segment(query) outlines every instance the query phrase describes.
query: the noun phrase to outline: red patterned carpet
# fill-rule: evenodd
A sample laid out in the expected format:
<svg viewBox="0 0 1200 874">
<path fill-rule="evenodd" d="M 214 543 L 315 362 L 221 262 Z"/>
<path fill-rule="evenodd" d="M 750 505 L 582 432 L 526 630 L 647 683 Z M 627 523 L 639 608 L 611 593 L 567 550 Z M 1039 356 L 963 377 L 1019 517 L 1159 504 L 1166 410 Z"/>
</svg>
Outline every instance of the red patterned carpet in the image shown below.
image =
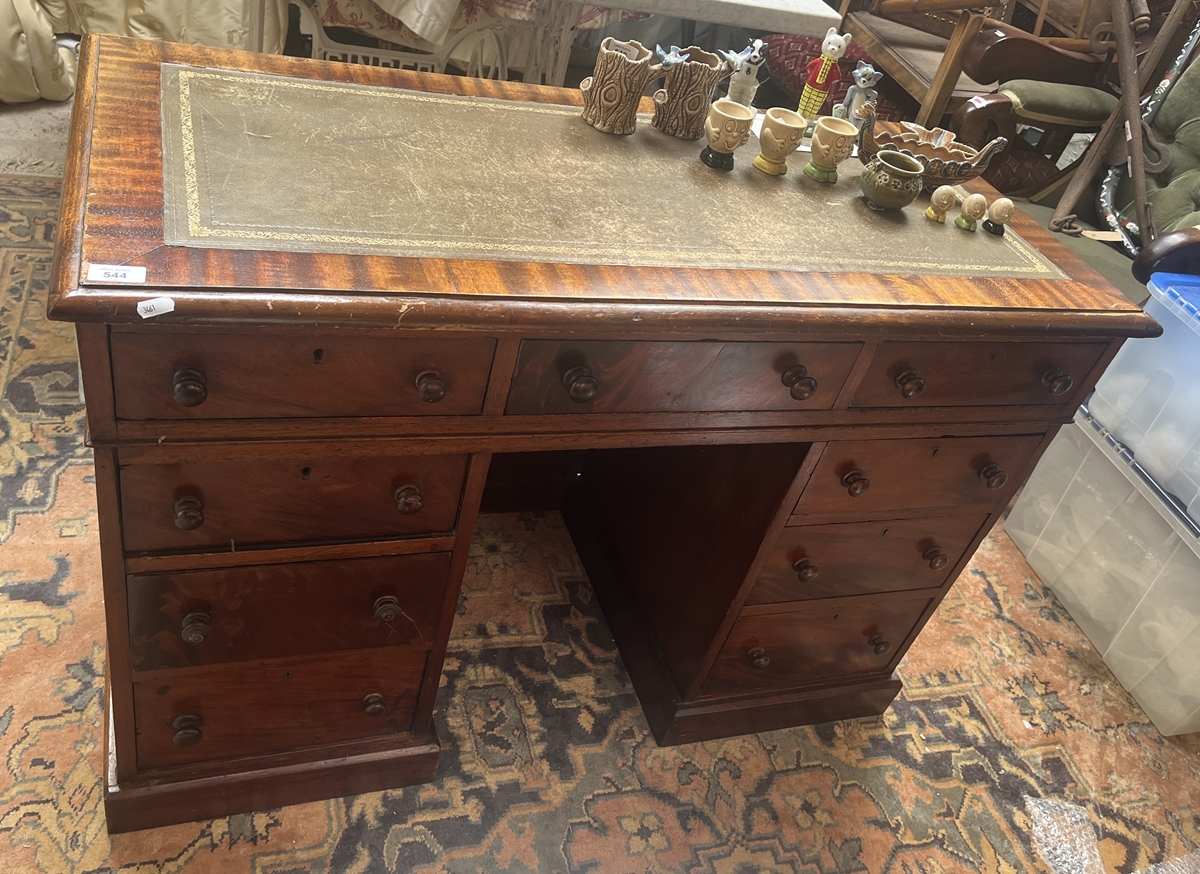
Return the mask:
<svg viewBox="0 0 1200 874">
<path fill-rule="evenodd" d="M 44 310 L 58 183 L 35 177 L 0 177 L 0 365 L 3 381 L 0 430 L 0 872 L 255 872 L 261 874 L 368 872 L 710 872 L 724 874 L 860 872 L 910 874 L 1050 871 L 1034 847 L 1026 796 L 1081 805 L 1099 839 L 1099 857 L 1108 872 L 1132 872 L 1200 849 L 1200 735 L 1164 739 L 1111 677 L 1095 651 L 1002 531 L 993 532 L 900 668 L 906 689 L 885 716 L 664 749 L 651 738 L 561 519 L 556 514 L 483 517 L 475 537 L 437 713 L 444 749 L 438 780 L 429 785 L 108 837 L 100 804 L 104 645 L 94 493 L 69 326 L 45 321 Z"/>
</svg>

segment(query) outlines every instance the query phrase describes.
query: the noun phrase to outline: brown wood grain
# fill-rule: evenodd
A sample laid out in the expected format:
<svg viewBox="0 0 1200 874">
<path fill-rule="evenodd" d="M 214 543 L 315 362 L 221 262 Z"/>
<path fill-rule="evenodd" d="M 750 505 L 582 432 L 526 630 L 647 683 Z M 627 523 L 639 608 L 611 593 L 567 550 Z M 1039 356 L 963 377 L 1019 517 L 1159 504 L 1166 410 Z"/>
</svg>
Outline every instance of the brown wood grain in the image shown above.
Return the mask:
<svg viewBox="0 0 1200 874">
<path fill-rule="evenodd" d="M 741 618 L 734 626 L 702 689 L 701 697 L 728 695 L 746 691 L 801 686 L 815 681 L 887 672 L 898 660 L 924 609 L 934 600 L 927 596 L 895 595 L 886 600 L 834 599 L 816 602 L 791 612 Z M 749 653 L 756 648 L 764 650 L 770 664 L 756 668 Z M 870 640 L 879 634 L 890 645 L 886 653 L 877 654 Z"/>
<path fill-rule="evenodd" d="M 409 731 L 428 651 L 423 647 L 399 646 L 346 652 L 137 673 L 132 682 L 138 731 L 137 760 L 139 768 L 164 767 L 247 756 Z M 191 747 L 173 744 L 172 719 L 186 713 L 200 714 L 202 739 Z M 374 717 L 364 713 L 363 697 L 380 693 L 387 711 Z"/>
<path fill-rule="evenodd" d="M 1014 492 L 1020 481 L 1018 477 L 1043 440 L 1043 434 L 1021 436 L 952 437 L 909 440 L 833 442 L 827 449 L 795 509 L 796 515 L 841 514 L 851 517 L 921 508 L 955 507 L 964 512 L 985 512 Z M 996 464 L 1008 477 L 1002 488 L 990 489 L 979 473 L 987 464 Z M 843 480 L 854 471 L 860 471 L 870 485 L 864 493 L 853 497 Z"/>
<path fill-rule="evenodd" d="M 940 587 L 955 569 L 969 544 L 988 517 L 984 515 L 957 516 L 796 527 L 785 529 L 771 549 L 770 556 L 746 602 L 748 606 L 853 595 Z M 923 554 L 934 548 L 947 559 L 941 568 L 935 571 Z M 794 566 L 807 559 L 814 579 L 802 580 Z"/>
<path fill-rule="evenodd" d="M 450 553 L 437 554 L 382 557 L 131 576 L 128 581 L 132 667 L 137 672 L 396 645 L 433 647 L 450 563 Z M 207 634 L 201 642 L 187 642 L 181 634 L 184 620 L 198 612 L 206 615 Z M 384 595 L 397 598 L 400 616 L 384 622 L 375 617 L 375 601 Z"/>
<path fill-rule="evenodd" d="M 732 411 L 831 409 L 861 349 L 860 343 L 741 343 L 703 342 L 680 343 L 571 340 L 557 341 L 524 341 L 505 412 L 511 415 L 593 412 Z M 582 404 L 571 399 L 563 382 L 563 374 L 575 366 L 586 366 L 600 385 L 595 398 Z M 818 384 L 811 397 L 795 401 L 781 377 L 798 364 Z"/>
<path fill-rule="evenodd" d="M 299 318 L 336 323 L 335 301 L 352 304 L 357 324 L 445 324 L 469 312 L 478 324 L 568 323 L 586 313 L 628 322 L 660 315 L 653 305 L 666 303 L 679 319 L 733 304 L 759 305 L 778 316 L 801 304 L 844 305 L 889 309 L 899 307 L 1012 308 L 1117 315 L 1126 332 L 1153 330 L 1146 318 L 1089 267 L 1021 214 L 1009 225 L 1066 271 L 1069 279 L 1032 282 L 1016 279 L 804 273 L 751 270 L 661 270 L 644 268 L 197 249 L 163 245 L 159 89 L 159 64 L 173 62 L 354 83 L 580 105 L 576 92 L 278 57 L 104 37 L 84 55 L 94 61 L 96 83 L 90 142 L 84 142 L 89 189 L 85 221 L 77 252 L 65 252 L 61 263 L 144 265 L 150 278 L 145 289 L 86 287 L 75 274 L 59 271 L 51 303 L 52 315 L 81 320 L 134 321 L 134 304 L 168 288 L 177 303 L 176 312 L 159 318 L 168 324 L 193 320 L 257 319 L 266 322 Z M 464 299 L 482 297 L 495 298 L 492 308 Z M 124 98 L 132 92 L 143 96 L 135 102 Z M 561 306 L 571 301 L 570 316 Z"/>
<path fill-rule="evenodd" d="M 332 540 L 379 539 L 453 531 L 458 514 L 467 463 L 467 455 L 436 456 L 341 458 L 320 454 L 300 459 L 277 459 L 267 452 L 257 460 L 244 462 L 213 461 L 174 465 L 126 465 L 121 472 L 122 506 L 125 549 L 130 552 L 173 550 L 201 551 Z M 175 503 L 186 496 L 202 507 L 203 521 L 197 528 L 181 529 L 175 522 Z M 424 505 L 417 513 L 401 513 L 394 495 L 397 489 L 410 486 L 418 489 Z"/>
</svg>

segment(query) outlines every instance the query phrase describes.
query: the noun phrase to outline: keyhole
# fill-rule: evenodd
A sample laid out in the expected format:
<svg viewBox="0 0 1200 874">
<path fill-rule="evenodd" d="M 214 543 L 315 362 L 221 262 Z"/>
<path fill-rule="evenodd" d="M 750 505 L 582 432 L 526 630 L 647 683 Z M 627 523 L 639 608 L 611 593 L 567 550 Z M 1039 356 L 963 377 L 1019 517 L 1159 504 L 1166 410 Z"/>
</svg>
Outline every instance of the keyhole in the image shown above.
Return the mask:
<svg viewBox="0 0 1200 874">
<path fill-rule="evenodd" d="M 311 473 L 311 467 L 304 467 L 301 471 L 301 475 L 303 480 L 309 480 Z"/>
<path fill-rule="evenodd" d="M 931 452 L 931 458 L 935 458 L 938 454 L 940 450 L 940 447 L 934 447 Z"/>
<path fill-rule="evenodd" d="M 884 528 L 881 532 L 881 537 L 886 537 L 889 531 L 889 528 Z"/>
<path fill-rule="evenodd" d="M 285 671 L 284 674 L 284 679 L 287 680 L 291 680 L 292 678 L 292 672 L 290 671 Z"/>
<path fill-rule="evenodd" d="M 313 358 L 314 364 L 318 365 L 322 363 L 324 355 L 324 350 L 320 348 L 313 350 Z"/>
</svg>

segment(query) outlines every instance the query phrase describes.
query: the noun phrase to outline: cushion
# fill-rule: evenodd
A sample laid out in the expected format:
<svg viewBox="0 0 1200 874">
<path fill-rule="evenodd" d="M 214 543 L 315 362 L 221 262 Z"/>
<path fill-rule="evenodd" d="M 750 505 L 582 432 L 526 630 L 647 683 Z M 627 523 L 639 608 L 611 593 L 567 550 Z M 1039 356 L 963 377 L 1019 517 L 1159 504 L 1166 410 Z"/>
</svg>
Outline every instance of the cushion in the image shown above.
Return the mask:
<svg viewBox="0 0 1200 874">
<path fill-rule="evenodd" d="M 1035 124 L 1040 122 L 1066 125 L 1073 127 L 1100 126 L 1106 121 L 1118 104 L 1118 99 L 1109 93 L 1084 86 L 1018 79 L 1005 82 L 998 93 L 1008 96 L 1012 102 L 1014 114 L 1023 121 Z"/>
</svg>

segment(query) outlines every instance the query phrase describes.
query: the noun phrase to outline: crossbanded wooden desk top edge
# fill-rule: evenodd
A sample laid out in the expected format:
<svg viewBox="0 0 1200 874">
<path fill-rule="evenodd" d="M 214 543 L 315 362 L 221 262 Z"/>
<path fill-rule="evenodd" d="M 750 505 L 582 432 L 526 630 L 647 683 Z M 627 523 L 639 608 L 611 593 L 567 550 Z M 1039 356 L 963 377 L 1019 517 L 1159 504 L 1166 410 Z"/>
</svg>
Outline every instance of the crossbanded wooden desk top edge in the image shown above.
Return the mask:
<svg viewBox="0 0 1200 874">
<path fill-rule="evenodd" d="M 131 108 L 121 95 L 134 88 L 158 95 L 162 63 L 262 72 L 274 75 L 578 106 L 579 93 L 567 90 L 108 37 L 89 37 L 84 44 L 67 173 L 79 181 L 63 206 L 65 240 L 53 285 L 52 316 L 84 321 L 141 322 L 136 303 L 162 294 L 174 298 L 177 311 L 161 318 L 163 324 L 211 324 L 224 318 L 418 329 L 434 327 L 565 328 L 575 319 L 626 329 L 661 330 L 686 321 L 697 330 L 722 330 L 735 334 L 855 322 L 858 332 L 872 320 L 901 318 L 915 334 L 936 334 L 953 320 L 956 334 L 971 333 L 963 311 L 989 328 L 1034 334 L 1047 319 L 1082 335 L 1095 329 L 1133 336 L 1154 335 L 1158 327 L 1097 273 L 1019 211 L 1011 227 L 1063 272 L 1066 278 L 1012 278 L 645 267 L 190 248 L 164 245 L 160 112 Z M 86 282 L 87 267 L 95 263 L 146 267 L 148 281 L 143 287 Z M 320 313 L 334 300 L 343 314 L 333 322 Z M 975 182 L 967 187 L 996 195 L 988 186 Z"/>
</svg>

